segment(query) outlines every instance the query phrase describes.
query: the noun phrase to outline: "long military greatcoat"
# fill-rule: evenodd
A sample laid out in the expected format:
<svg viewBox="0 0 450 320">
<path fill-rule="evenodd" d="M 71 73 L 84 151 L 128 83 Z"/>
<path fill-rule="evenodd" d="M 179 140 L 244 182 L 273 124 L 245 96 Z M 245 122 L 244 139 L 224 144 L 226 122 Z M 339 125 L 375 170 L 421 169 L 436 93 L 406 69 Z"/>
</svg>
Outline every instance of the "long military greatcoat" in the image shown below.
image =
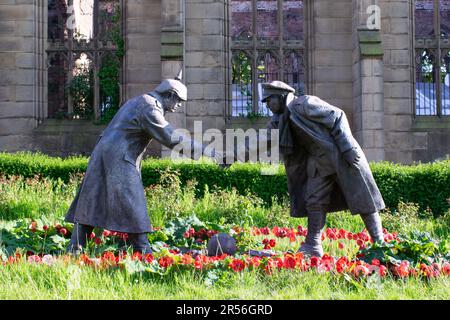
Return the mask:
<svg viewBox="0 0 450 320">
<path fill-rule="evenodd" d="M 348 209 L 354 214 L 369 214 L 383 209 L 385 205 L 379 190 L 375 182 L 366 158 L 361 148 L 352 135 L 345 113 L 340 109 L 331 105 L 317 97 L 305 95 L 295 99 L 287 106 L 290 113 L 288 124 L 302 129 L 314 142 L 319 150 L 317 154 L 324 153 L 331 161 L 336 173 L 337 179 L 331 195 L 331 204 L 326 212 L 333 212 Z M 291 215 L 296 217 L 307 216 L 305 201 L 305 194 L 308 176 L 307 172 L 308 154 L 305 149 L 301 148 L 298 143 L 294 143 L 294 153 L 284 157 L 285 166 L 288 183 L 288 190 L 291 201 Z M 348 164 L 343 157 L 343 153 L 352 148 L 356 148 L 361 156 L 357 164 L 353 165 Z"/>
<path fill-rule="evenodd" d="M 66 222 L 78 223 L 111 230 L 130 233 L 143 233 L 152 231 L 147 210 L 145 195 L 140 173 L 142 157 L 148 145 L 153 138 L 170 148 L 178 143 L 171 140 L 173 129 L 164 117 L 164 113 L 161 103 L 154 97 L 160 97 L 158 93 L 153 92 L 133 98 L 124 104 L 101 135 L 91 155 L 85 175 L 77 194 L 66 215 Z"/>
</svg>

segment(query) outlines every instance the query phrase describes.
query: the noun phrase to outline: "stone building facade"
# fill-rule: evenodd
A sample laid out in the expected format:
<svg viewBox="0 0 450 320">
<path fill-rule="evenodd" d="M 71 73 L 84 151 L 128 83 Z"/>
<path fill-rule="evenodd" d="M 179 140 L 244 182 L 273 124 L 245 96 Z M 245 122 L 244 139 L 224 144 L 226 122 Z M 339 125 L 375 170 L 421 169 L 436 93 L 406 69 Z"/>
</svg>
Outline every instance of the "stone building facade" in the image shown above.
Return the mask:
<svg viewBox="0 0 450 320">
<path fill-rule="evenodd" d="M 120 98 L 122 102 L 134 96 L 150 91 L 164 78 L 173 77 L 183 68 L 189 99 L 176 113 L 167 116 L 175 127 L 193 130 L 196 121 L 202 121 L 202 129 L 257 128 L 264 126 L 267 114 L 256 108 L 258 83 L 269 79 L 268 73 L 258 73 L 262 69 L 271 70 L 267 58 L 259 66 L 258 43 L 261 37 L 264 52 L 273 52 L 273 56 L 279 55 L 280 78 L 293 79 L 308 94 L 316 95 L 345 110 L 355 136 L 365 151 L 369 160 L 384 160 L 407 163 L 447 158 L 450 153 L 450 101 L 447 96 L 450 52 L 448 27 L 450 27 L 450 0 L 310 0 L 298 1 L 276 0 L 267 1 L 197 0 L 115 0 L 120 6 L 121 30 L 124 41 L 124 55 L 120 62 Z M 49 55 L 53 44 L 49 40 L 49 0 L 0 0 L 0 151 L 38 150 L 56 155 L 89 154 L 104 125 L 94 125 L 91 120 L 75 119 L 56 119 L 49 108 L 49 75 Z M 246 102 L 252 113 L 234 114 L 236 84 L 234 54 L 240 50 L 247 54 L 253 71 L 246 85 L 252 93 L 247 93 Z M 235 41 L 236 12 L 248 12 L 246 8 L 262 16 L 255 18 L 251 36 Z M 301 67 L 293 78 L 287 75 L 288 61 L 281 59 L 294 51 Z M 152 142 L 149 154 L 159 156 L 169 153 L 157 143 Z M 280 32 L 278 40 L 264 39 L 264 32 Z M 101 90 L 93 98 L 97 105 L 102 101 Z M 274 28 L 267 23 L 272 19 L 283 23 Z M 80 0 L 61 0 L 69 6 Z M 426 93 L 423 88 L 429 88 L 430 84 L 436 90 Z M 100 49 L 96 46 L 92 51 L 95 56 Z M 251 25 L 253 20 L 248 20 L 242 25 Z M 302 36 L 295 36 L 295 27 Z M 94 73 L 93 83 L 99 83 Z M 431 25 L 430 31 L 422 26 Z M 109 44 L 101 47 L 107 51 Z M 65 94 L 60 99 L 70 99 Z M 293 36 L 283 36 L 290 32 Z"/>
</svg>

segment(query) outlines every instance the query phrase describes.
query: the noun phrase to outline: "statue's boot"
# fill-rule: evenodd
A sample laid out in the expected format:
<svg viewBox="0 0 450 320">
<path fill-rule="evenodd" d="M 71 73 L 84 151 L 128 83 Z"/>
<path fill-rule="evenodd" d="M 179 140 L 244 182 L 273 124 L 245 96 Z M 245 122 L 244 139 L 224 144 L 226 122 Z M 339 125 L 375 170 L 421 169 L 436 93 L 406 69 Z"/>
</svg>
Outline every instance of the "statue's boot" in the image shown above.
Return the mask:
<svg viewBox="0 0 450 320">
<path fill-rule="evenodd" d="M 71 239 L 67 248 L 66 252 L 72 254 L 76 254 L 76 255 L 80 254 L 85 247 L 87 242 L 87 240 L 94 228 L 90 226 L 77 223 L 75 223 L 74 226 L 71 237 Z"/>
<path fill-rule="evenodd" d="M 138 251 L 142 253 L 143 254 L 151 254 L 152 250 L 146 233 L 129 233 L 128 236 L 128 241 L 131 246 L 132 246 L 134 251 Z"/>
<path fill-rule="evenodd" d="M 384 238 L 380 216 L 378 212 L 377 212 L 367 215 L 361 215 L 362 219 L 369 234 L 374 242 L 383 242 Z"/>
<path fill-rule="evenodd" d="M 322 257 L 324 253 L 323 252 L 321 236 L 323 227 L 325 226 L 326 214 L 324 211 L 318 210 L 308 210 L 308 226 L 306 239 L 304 244 L 300 247 L 299 252 L 302 252 L 306 255 L 311 256 Z"/>
</svg>

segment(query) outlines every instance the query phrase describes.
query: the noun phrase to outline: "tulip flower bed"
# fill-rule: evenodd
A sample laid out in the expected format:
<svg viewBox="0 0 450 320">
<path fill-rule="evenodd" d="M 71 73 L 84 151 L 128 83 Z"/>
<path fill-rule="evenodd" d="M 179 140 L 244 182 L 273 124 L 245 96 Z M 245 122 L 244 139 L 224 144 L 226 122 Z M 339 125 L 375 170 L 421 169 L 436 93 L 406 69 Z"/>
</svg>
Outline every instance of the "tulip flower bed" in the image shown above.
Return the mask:
<svg viewBox="0 0 450 320">
<path fill-rule="evenodd" d="M 450 275 L 449 252 L 446 241 L 436 241 L 425 233 L 417 233 L 407 238 L 384 230 L 384 244 L 373 243 L 365 230 L 355 233 L 342 229 L 328 228 L 323 232 L 322 237 L 327 254 L 322 257 L 306 257 L 297 251 L 307 233 L 307 229 L 301 226 L 295 228 L 281 227 L 229 227 L 200 221 L 194 216 L 183 219 L 179 218 L 154 231 L 149 237 L 153 250 L 153 254 L 143 254 L 126 250 L 127 234 L 104 230 L 96 230 L 90 235 L 86 252 L 78 256 L 65 255 L 64 251 L 70 238 L 72 225 L 61 222 L 49 224 L 43 221 L 26 219 L 14 221 L 3 227 L 0 260 L 3 267 L 10 268 L 23 263 L 44 265 L 51 267 L 57 264 L 73 264 L 98 270 L 111 270 L 124 271 L 128 274 L 157 274 L 162 276 L 187 270 L 206 274 L 212 283 L 220 277 L 216 273 L 230 272 L 235 273 L 256 272 L 269 276 L 280 270 L 327 273 L 348 278 L 354 281 L 362 281 L 371 276 L 400 278 L 417 277 L 426 279 Z M 225 232 L 233 236 L 236 240 L 239 251 L 236 255 L 207 256 L 205 250 L 208 239 L 218 232 Z M 256 250 L 264 255 L 252 255 L 250 250 Z"/>
</svg>

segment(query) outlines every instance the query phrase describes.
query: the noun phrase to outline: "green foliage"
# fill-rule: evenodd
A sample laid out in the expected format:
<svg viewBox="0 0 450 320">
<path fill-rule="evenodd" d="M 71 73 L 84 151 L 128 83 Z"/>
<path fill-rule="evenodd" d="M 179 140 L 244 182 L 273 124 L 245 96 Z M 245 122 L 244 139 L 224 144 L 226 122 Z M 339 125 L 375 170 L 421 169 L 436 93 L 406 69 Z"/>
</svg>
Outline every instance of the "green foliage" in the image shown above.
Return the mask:
<svg viewBox="0 0 450 320">
<path fill-rule="evenodd" d="M 400 201 L 396 209 L 390 210 L 385 210 L 382 215 L 383 226 L 389 230 L 394 230 L 399 233 L 408 235 L 419 229 L 424 230 L 429 228 L 431 221 L 435 221 L 435 227 L 432 234 L 435 235 L 447 237 L 450 231 L 450 211 L 435 219 L 432 219 L 433 217 L 432 213 L 428 210 L 421 211 L 419 205 L 414 203 L 405 203 Z"/>
<path fill-rule="evenodd" d="M 450 258 L 449 253 L 448 239 L 438 240 L 432 238 L 429 233 L 416 231 L 409 236 L 403 235 L 399 236 L 399 242 L 394 241 L 392 242 L 374 243 L 367 248 L 360 251 L 361 254 L 364 254 L 363 260 L 369 263 L 374 259 L 378 259 L 383 263 L 399 264 L 402 261 L 409 261 L 411 264 L 416 265 L 421 263 L 430 264 Z"/>
<path fill-rule="evenodd" d="M 115 9 L 112 18 L 112 24 L 111 28 L 106 36 L 108 39 L 112 41 L 116 48 L 114 55 L 110 54 L 107 55 L 103 58 L 101 67 L 98 73 L 102 99 L 104 106 L 101 116 L 100 123 L 104 124 L 108 123 L 118 111 L 120 104 L 120 74 L 122 59 L 125 54 L 125 44 L 121 28 L 121 15 L 120 4 Z"/>
<path fill-rule="evenodd" d="M 450 210 L 450 160 L 446 160 L 433 163 L 421 164 L 413 165 L 409 166 L 384 162 L 371 164 L 373 175 L 385 201 L 387 208 L 396 208 L 400 202 L 407 202 L 418 203 L 420 212 L 429 210 L 436 216 L 444 214 Z"/>
<path fill-rule="evenodd" d="M 142 165 L 142 176 L 144 187 L 158 184 L 163 173 L 168 169 L 177 173 L 181 186 L 186 186 L 189 181 L 196 181 L 195 190 L 195 197 L 203 196 L 206 191 L 229 190 L 235 189 L 237 194 L 244 196 L 251 194 L 263 200 L 268 207 L 274 201 L 284 201 L 287 195 L 287 184 L 284 168 L 280 165 L 277 173 L 273 175 L 261 175 L 262 164 L 237 163 L 225 170 L 208 161 L 173 161 L 166 159 L 145 159 Z M 384 162 L 376 163 L 371 163 L 372 172 L 388 208 L 396 208 L 401 201 L 405 203 L 410 202 L 419 204 L 419 211 L 427 212 L 427 207 L 436 217 L 450 211 L 450 160 L 433 163 L 413 165 L 409 166 Z M 67 183 L 73 174 L 86 172 L 88 159 L 84 157 L 72 157 L 65 159 L 30 153 L 0 153 L 0 173 L 7 175 L 17 175 L 25 177 L 32 177 L 36 174 L 53 179 L 60 179 Z"/>
<path fill-rule="evenodd" d="M 78 116 L 82 118 L 89 118 L 92 116 L 93 112 L 93 71 L 86 68 L 78 68 L 78 74 L 74 76 L 69 85 L 70 94 L 72 98 L 74 115 Z"/>
<path fill-rule="evenodd" d="M 31 251 L 35 253 L 64 253 L 69 241 L 69 240 L 59 233 L 58 230 L 63 227 L 70 233 L 74 225 L 65 223 L 61 220 L 56 223 L 52 223 L 47 219 L 37 219 L 33 220 L 29 219 L 21 219 L 14 221 L 9 224 L 5 225 L 0 228 L 0 245 L 10 254 L 16 251 L 17 247 L 27 251 Z M 46 230 L 42 229 L 45 225 L 49 228 Z M 31 231 L 32 225 L 34 231 Z"/>
<path fill-rule="evenodd" d="M 108 55 L 103 58 L 102 65 L 98 73 L 101 90 L 102 100 L 105 105 L 105 109 L 102 112 L 101 123 L 107 123 L 113 118 L 117 111 L 119 107 L 120 99 L 120 81 L 119 77 L 120 67 L 120 61 L 116 56 Z"/>
<path fill-rule="evenodd" d="M 63 216 L 69 207 L 76 193 L 77 187 L 82 177 L 73 176 L 72 181 L 66 184 L 60 179 L 51 179 L 43 177 L 23 178 L 25 177 L 15 176 L 8 178 L 0 175 L 0 219 L 37 218 L 44 216 L 57 218 Z"/>
</svg>

